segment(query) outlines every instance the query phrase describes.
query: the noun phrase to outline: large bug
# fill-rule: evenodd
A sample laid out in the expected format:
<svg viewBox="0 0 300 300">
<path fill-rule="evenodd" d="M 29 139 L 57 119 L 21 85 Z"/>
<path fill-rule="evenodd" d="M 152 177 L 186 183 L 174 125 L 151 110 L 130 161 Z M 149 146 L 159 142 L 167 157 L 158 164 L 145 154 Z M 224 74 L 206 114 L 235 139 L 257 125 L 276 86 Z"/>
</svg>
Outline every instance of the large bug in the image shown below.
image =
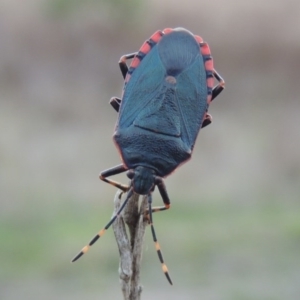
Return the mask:
<svg viewBox="0 0 300 300">
<path fill-rule="evenodd" d="M 172 29 L 168 28 L 161 31 L 157 31 L 143 44 L 138 52 L 122 56 L 119 62 L 120 69 L 124 78 L 124 85 L 122 98 L 112 98 L 110 103 L 119 114 L 113 138 L 121 156 L 122 164 L 101 172 L 100 179 L 128 193 L 126 198 L 118 212 L 108 223 L 79 253 L 73 260 L 74 261 L 81 257 L 100 238 L 116 219 L 134 192 L 148 197 L 148 214 L 153 238 L 163 271 L 171 285 L 172 283 L 162 256 L 153 225 L 152 212 L 170 209 L 170 200 L 163 179 L 191 157 L 194 146 L 199 130 L 211 123 L 212 117 L 207 113 L 210 102 L 224 89 L 224 81 L 214 68 L 209 46 L 202 38 L 182 28 Z M 126 171 L 130 182 L 129 186 L 119 183 L 107 178 Z M 164 206 L 158 207 L 152 207 L 152 195 L 156 185 L 163 200 Z M 126 63 L 128 59 L 132 59 L 129 69 Z M 214 87 L 214 79 L 219 83 Z"/>
</svg>

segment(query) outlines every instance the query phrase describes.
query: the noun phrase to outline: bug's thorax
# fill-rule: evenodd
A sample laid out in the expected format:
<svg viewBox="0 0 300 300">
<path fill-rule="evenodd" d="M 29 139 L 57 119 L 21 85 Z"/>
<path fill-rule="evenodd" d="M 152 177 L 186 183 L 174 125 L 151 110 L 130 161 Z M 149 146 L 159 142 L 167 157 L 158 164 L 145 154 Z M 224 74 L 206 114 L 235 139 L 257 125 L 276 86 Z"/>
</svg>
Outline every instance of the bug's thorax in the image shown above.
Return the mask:
<svg viewBox="0 0 300 300">
<path fill-rule="evenodd" d="M 136 118 L 133 123 L 135 127 L 137 127 L 154 132 L 157 134 L 162 134 L 170 136 L 179 137 L 181 136 L 180 123 L 180 114 L 178 106 L 175 98 L 176 96 L 176 78 L 172 76 L 167 75 L 164 80 L 161 86 L 160 92 L 155 95 L 155 98 L 146 105 L 144 111 L 141 111 Z"/>
<path fill-rule="evenodd" d="M 144 195 L 148 194 L 153 191 L 155 184 L 155 172 L 153 169 L 141 166 L 137 166 L 134 170 L 130 170 L 127 174 L 128 177 L 132 180 L 132 184 L 134 192 L 138 193 L 136 194 Z"/>
</svg>

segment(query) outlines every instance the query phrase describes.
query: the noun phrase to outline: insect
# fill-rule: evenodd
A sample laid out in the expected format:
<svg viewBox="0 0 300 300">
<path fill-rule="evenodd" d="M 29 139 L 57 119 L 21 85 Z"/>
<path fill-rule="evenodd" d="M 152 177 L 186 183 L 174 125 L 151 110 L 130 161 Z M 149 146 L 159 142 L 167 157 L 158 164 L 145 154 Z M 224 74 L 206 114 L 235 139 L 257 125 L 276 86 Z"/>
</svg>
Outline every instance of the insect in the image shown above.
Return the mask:
<svg viewBox="0 0 300 300">
<path fill-rule="evenodd" d="M 122 98 L 111 98 L 110 103 L 114 109 L 119 112 L 113 139 L 122 159 L 123 163 L 100 173 L 100 179 L 128 193 L 125 200 L 117 213 L 108 223 L 78 254 L 72 261 L 75 261 L 88 251 L 91 246 L 100 238 L 116 219 L 133 193 L 148 196 L 148 209 L 146 213 L 148 216 L 154 243 L 164 272 L 170 284 L 172 283 L 168 270 L 163 258 L 153 225 L 152 213 L 166 210 L 170 208 L 170 200 L 163 179 L 191 157 L 197 136 L 201 128 L 206 126 L 212 122 L 212 117 L 208 113 L 208 108 L 211 101 L 221 93 L 224 88 L 225 82 L 213 67 L 213 61 L 208 44 L 200 37 L 183 28 L 168 28 L 161 31 L 157 31 L 143 44 L 138 52 L 121 56 L 119 66 L 124 79 L 124 85 Z M 125 185 L 107 178 L 107 177 L 127 171 L 127 177 L 131 180 L 129 185 Z M 152 193 L 157 186 L 165 206 L 152 207 Z M 130 66 L 126 63 L 128 59 L 132 59 Z M 213 86 L 216 79 L 217 85 Z"/>
</svg>

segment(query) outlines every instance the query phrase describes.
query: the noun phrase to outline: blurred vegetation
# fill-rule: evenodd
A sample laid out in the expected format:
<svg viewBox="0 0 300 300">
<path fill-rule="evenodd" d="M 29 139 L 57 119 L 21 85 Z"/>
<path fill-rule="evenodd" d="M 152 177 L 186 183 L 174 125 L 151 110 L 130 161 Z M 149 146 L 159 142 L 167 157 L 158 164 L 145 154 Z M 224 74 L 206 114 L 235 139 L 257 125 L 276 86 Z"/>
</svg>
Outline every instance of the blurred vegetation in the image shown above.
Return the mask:
<svg viewBox="0 0 300 300">
<path fill-rule="evenodd" d="M 112 23 L 117 20 L 121 23 L 126 23 L 128 18 L 137 18 L 140 8 L 143 4 L 143 2 L 136 0 L 122 1 L 124 0 L 88 0 L 83 2 L 78 0 L 54 0 L 50 1 L 47 1 L 45 7 L 45 11 L 54 17 L 65 18 L 70 14 L 75 13 L 86 10 L 90 11 L 95 10 L 98 12 L 105 12 Z"/>
<path fill-rule="evenodd" d="M 135 51 L 154 31 L 168 27 L 182 26 L 201 36 L 210 44 L 216 68 L 226 80 L 226 90 L 212 104 L 210 110 L 215 122 L 200 133 L 192 160 L 165 180 L 172 202 L 172 210 L 155 214 L 154 219 L 159 240 L 174 283 L 173 288 L 168 285 L 161 270 L 149 231 L 145 243 L 142 274 L 143 299 L 164 298 L 183 299 L 242 300 L 298 300 L 300 273 L 300 162 L 299 99 L 297 85 L 300 57 L 298 32 L 300 27 L 300 4 L 296 1 L 251 2 L 221 1 L 203 1 L 189 0 L 184 3 L 171 1 L 104 1 L 32 0 L 24 2 L 0 0 L 0 126 L 1 130 L 0 149 L 0 299 L 118 299 L 122 297 L 118 285 L 118 252 L 111 230 L 93 247 L 87 256 L 75 264 L 69 264 L 72 257 L 111 217 L 115 189 L 98 180 L 98 172 L 121 163 L 111 138 L 117 115 L 108 103 L 111 96 L 120 96 L 123 82 L 118 66 L 119 56 Z M 159 194 L 155 192 L 154 203 L 160 206 L 161 200 Z M 123 182 L 127 180 L 123 174 L 117 179 Z"/>
</svg>

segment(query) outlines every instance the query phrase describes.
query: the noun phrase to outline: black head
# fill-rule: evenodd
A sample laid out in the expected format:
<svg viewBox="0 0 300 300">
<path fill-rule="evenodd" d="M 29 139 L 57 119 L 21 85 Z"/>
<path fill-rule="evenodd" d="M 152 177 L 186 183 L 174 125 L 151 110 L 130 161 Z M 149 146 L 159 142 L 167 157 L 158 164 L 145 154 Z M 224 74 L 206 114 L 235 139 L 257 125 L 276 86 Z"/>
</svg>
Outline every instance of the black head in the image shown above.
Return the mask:
<svg viewBox="0 0 300 300">
<path fill-rule="evenodd" d="M 141 166 L 137 166 L 134 170 L 129 170 L 127 173 L 128 178 L 132 179 L 132 184 L 134 192 L 141 195 L 146 195 L 153 191 L 155 186 L 155 171 L 149 168 Z"/>
</svg>

